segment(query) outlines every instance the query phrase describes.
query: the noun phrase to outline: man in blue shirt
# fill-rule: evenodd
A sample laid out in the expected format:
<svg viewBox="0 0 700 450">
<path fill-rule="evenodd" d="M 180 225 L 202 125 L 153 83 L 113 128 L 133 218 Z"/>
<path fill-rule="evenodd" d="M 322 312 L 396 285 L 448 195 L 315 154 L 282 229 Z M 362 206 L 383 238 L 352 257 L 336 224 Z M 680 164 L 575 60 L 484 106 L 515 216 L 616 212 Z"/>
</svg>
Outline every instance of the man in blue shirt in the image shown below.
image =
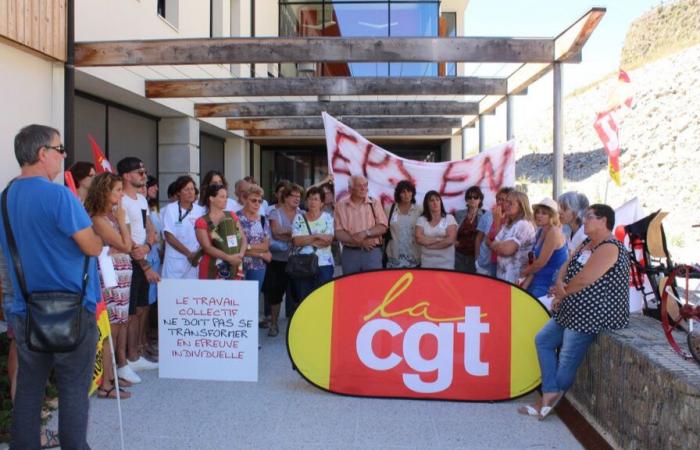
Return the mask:
<svg viewBox="0 0 700 450">
<path fill-rule="evenodd" d="M 16 158 L 21 168 L 21 174 L 8 186 L 7 209 L 10 226 L 14 235 L 28 292 L 51 291 L 81 292 L 84 256 L 97 256 L 102 248 L 102 241 L 93 231 L 91 221 L 78 199 L 63 186 L 52 182 L 61 172 L 66 153 L 57 130 L 42 125 L 29 125 L 18 132 L 14 142 Z M 100 297 L 100 286 L 95 258 L 90 258 L 88 269 L 88 282 L 83 300 L 80 343 L 74 351 L 63 353 L 41 353 L 30 350 L 26 343 L 26 306 L 23 294 L 18 283 L 3 221 L 0 219 L 0 243 L 7 261 L 15 295 L 11 318 L 17 344 L 19 364 L 12 425 L 12 448 L 40 448 L 41 411 L 47 379 L 51 368 L 55 369 L 59 392 L 59 437 L 63 448 L 87 449 L 88 392 L 93 374 L 97 336 L 95 306 Z"/>
</svg>

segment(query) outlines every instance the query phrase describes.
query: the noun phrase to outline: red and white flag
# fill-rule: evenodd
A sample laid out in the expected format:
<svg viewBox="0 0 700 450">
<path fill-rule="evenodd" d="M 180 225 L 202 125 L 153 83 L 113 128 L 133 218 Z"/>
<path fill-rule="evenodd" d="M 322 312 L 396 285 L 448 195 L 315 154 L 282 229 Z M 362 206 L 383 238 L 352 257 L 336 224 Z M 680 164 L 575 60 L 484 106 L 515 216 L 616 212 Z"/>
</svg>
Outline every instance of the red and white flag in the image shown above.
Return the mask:
<svg viewBox="0 0 700 450">
<path fill-rule="evenodd" d="M 619 186 L 621 185 L 621 172 L 619 159 L 621 154 L 620 131 L 620 127 L 626 114 L 633 107 L 633 95 L 631 89 L 631 82 L 628 74 L 624 71 L 620 69 L 618 77 L 618 83 L 609 98 L 608 107 L 606 111 L 598 113 L 593 126 L 602 142 L 608 158 L 608 164 L 609 174 L 612 180 Z"/>
<path fill-rule="evenodd" d="M 91 134 L 87 135 L 89 141 L 91 145 L 93 156 L 95 163 L 95 168 L 97 173 L 102 173 L 106 172 L 113 173 L 112 167 L 110 163 L 103 153 L 99 146 Z"/>
</svg>

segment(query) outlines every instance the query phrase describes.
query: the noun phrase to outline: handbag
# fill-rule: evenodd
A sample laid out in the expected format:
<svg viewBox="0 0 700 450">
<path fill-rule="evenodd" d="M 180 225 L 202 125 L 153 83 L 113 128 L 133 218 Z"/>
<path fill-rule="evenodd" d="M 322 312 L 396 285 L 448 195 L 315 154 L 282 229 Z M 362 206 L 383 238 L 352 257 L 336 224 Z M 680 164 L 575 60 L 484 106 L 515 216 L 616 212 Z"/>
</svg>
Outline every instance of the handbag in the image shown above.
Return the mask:
<svg viewBox="0 0 700 450">
<path fill-rule="evenodd" d="M 387 253 L 388 245 L 392 238 L 390 226 L 391 226 L 391 219 L 395 209 L 397 203 L 392 203 L 389 214 L 388 221 L 389 225 L 386 232 L 384 233 L 383 238 L 384 242 L 382 250 L 382 267 L 386 269 L 388 262 L 388 257 Z M 376 217 L 375 222 L 376 224 Z"/>
<path fill-rule="evenodd" d="M 82 303 L 88 280 L 87 270 L 90 257 L 85 256 L 83 271 L 81 293 L 62 291 L 43 291 L 28 293 L 20 258 L 12 230 L 9 221 L 7 206 L 7 197 L 10 184 L 2 193 L 2 203 L 3 220 L 9 248 L 19 285 L 26 304 L 26 322 L 25 337 L 27 346 L 31 351 L 46 353 L 61 353 L 73 351 L 81 342 L 81 325 Z"/>
<path fill-rule="evenodd" d="M 313 253 L 307 254 L 300 254 L 301 247 L 295 248 L 289 256 L 285 270 L 288 275 L 293 278 L 307 278 L 316 276 L 319 271 L 318 257 L 316 253 L 316 248 L 312 246 L 313 250 Z M 303 217 L 310 236 L 312 233 L 308 221 L 303 213 L 301 217 Z"/>
</svg>

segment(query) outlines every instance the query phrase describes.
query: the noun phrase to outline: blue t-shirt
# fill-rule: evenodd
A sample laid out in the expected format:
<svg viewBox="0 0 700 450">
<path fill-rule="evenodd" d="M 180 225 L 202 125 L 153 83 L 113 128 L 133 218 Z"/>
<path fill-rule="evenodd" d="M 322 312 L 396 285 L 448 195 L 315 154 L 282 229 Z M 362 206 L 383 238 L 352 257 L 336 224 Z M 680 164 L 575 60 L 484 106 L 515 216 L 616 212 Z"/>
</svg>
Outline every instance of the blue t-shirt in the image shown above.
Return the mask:
<svg viewBox="0 0 700 450">
<path fill-rule="evenodd" d="M 78 199 L 65 187 L 54 183 L 43 177 L 17 178 L 8 191 L 8 214 L 20 257 L 28 292 L 49 291 L 63 291 L 80 292 L 82 285 L 82 277 L 84 262 L 84 255 L 72 237 L 75 233 L 92 225 L 90 218 Z M 12 313 L 24 317 L 26 309 L 25 302 L 17 280 L 8 246 L 3 220 L 0 220 L 0 239 L 14 288 L 15 298 Z M 88 267 L 88 281 L 82 306 L 94 313 L 96 303 L 100 297 L 100 284 L 96 261 L 93 256 Z"/>
</svg>

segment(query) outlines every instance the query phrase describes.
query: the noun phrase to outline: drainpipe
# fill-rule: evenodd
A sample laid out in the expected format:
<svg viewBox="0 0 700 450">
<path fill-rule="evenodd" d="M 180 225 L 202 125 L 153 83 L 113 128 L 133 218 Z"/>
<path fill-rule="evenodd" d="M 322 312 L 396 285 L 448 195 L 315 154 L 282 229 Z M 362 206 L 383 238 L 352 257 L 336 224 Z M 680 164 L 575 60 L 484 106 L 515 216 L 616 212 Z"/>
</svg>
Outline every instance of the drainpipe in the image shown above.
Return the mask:
<svg viewBox="0 0 700 450">
<path fill-rule="evenodd" d="M 66 59 L 64 73 L 64 145 L 69 150 L 66 164 L 74 163 L 75 153 L 74 116 L 75 71 L 74 62 L 74 45 L 75 41 L 74 30 L 74 17 L 75 5 L 74 0 L 67 0 L 66 9 Z"/>
</svg>

